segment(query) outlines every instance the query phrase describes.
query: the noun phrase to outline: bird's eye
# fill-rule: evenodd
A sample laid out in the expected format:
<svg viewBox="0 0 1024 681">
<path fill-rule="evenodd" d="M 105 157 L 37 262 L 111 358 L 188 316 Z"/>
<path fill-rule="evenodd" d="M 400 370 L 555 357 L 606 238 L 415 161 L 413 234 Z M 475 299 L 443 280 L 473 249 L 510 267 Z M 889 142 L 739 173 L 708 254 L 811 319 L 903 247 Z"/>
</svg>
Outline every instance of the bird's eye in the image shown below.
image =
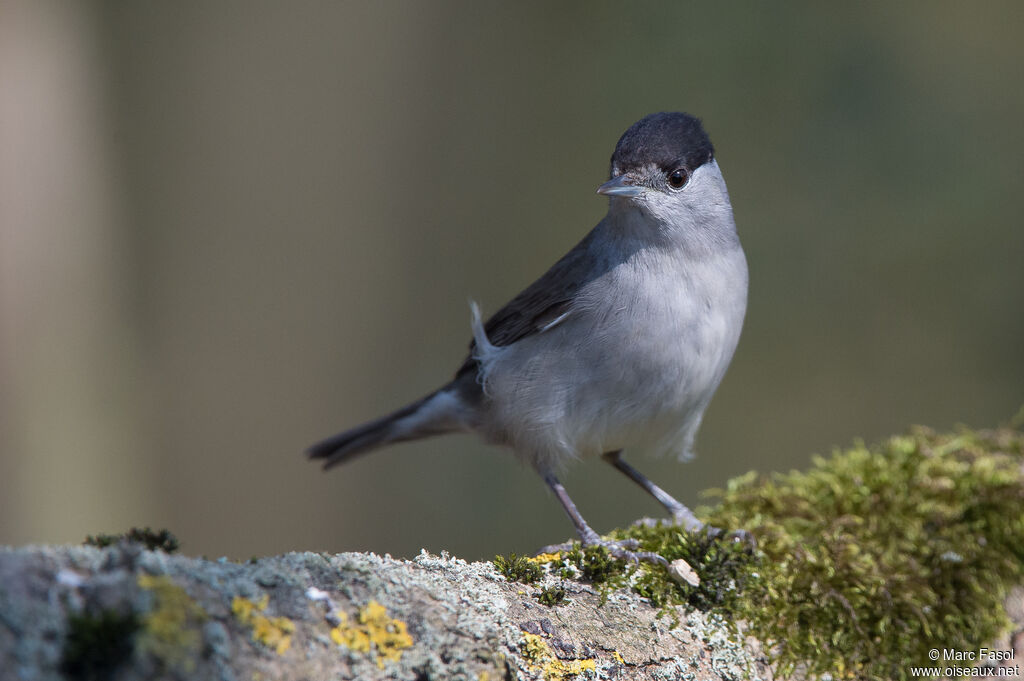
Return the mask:
<svg viewBox="0 0 1024 681">
<path fill-rule="evenodd" d="M 689 175 L 685 169 L 681 168 L 677 168 L 670 173 L 667 177 L 668 184 L 675 189 L 680 189 L 686 184 L 689 178 Z"/>
</svg>

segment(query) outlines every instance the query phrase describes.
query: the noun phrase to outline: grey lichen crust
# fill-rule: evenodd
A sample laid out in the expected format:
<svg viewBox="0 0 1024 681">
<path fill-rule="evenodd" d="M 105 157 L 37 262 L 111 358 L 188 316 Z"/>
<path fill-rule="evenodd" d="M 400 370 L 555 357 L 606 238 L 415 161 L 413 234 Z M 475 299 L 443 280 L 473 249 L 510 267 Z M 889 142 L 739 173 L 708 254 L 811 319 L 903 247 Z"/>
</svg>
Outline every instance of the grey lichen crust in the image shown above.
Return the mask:
<svg viewBox="0 0 1024 681">
<path fill-rule="evenodd" d="M 294 553 L 241 564 L 176 556 L 124 543 L 105 548 L 74 546 L 0 548 L 0 668 L 2 679 L 296 679 L 546 679 L 599 678 L 634 679 L 733 679 L 765 677 L 748 650 L 736 641 L 731 629 L 710 616 L 673 607 L 658 609 L 626 590 L 601 594 L 585 583 L 559 579 L 566 597 L 554 608 L 538 604 L 536 597 L 553 577 L 529 586 L 508 581 L 489 563 L 474 563 L 424 552 L 410 562 L 369 554 Z"/>
</svg>

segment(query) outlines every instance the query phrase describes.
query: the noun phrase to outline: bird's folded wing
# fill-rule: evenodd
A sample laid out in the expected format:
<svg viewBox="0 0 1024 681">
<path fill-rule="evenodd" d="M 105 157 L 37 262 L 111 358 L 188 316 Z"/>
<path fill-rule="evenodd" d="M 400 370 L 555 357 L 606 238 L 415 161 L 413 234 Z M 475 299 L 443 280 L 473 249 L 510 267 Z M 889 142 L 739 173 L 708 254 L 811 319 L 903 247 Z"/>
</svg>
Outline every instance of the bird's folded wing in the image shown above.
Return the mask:
<svg viewBox="0 0 1024 681">
<path fill-rule="evenodd" d="M 548 271 L 488 319 L 484 326 L 485 334 L 492 345 L 500 347 L 510 345 L 526 337 L 550 330 L 572 315 L 571 306 L 576 293 L 592 273 L 589 243 L 592 236 L 588 234 L 583 241 L 552 266 Z M 476 368 L 475 352 L 476 340 L 470 342 L 468 357 L 455 375 L 459 376 Z"/>
</svg>

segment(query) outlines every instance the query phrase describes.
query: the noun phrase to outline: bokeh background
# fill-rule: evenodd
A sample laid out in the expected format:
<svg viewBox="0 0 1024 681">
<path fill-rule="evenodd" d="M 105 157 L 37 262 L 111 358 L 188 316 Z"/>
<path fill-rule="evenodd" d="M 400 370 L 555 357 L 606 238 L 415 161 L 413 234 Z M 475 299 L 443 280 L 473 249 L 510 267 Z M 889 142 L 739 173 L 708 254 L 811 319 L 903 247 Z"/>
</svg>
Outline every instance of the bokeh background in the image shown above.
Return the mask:
<svg viewBox="0 0 1024 681">
<path fill-rule="evenodd" d="M 410 557 L 422 547 L 477 558 L 530 549 L 570 536 L 570 526 L 542 483 L 508 454 L 463 435 L 399 446 L 325 475 L 300 455 L 311 442 L 418 397 L 446 379 L 462 360 L 469 337 L 468 296 L 492 312 L 547 268 L 601 218 L 607 202 L 594 194 L 617 138 L 630 123 L 651 111 L 681 109 L 703 117 L 728 182 L 752 274 L 749 313 L 735 361 L 708 413 L 692 465 L 633 456 L 636 465 L 686 501 L 746 470 L 786 470 L 859 437 L 871 442 L 913 424 L 990 426 L 1010 420 L 1024 399 L 1024 3 L 830 3 L 166 2 L 0 0 L 0 543 L 67 542 L 140 524 L 171 528 L 187 553 L 238 558 L 296 550 L 370 550 Z M 659 510 L 641 491 L 599 461 L 573 467 L 563 479 L 585 516 L 602 531 Z"/>
</svg>

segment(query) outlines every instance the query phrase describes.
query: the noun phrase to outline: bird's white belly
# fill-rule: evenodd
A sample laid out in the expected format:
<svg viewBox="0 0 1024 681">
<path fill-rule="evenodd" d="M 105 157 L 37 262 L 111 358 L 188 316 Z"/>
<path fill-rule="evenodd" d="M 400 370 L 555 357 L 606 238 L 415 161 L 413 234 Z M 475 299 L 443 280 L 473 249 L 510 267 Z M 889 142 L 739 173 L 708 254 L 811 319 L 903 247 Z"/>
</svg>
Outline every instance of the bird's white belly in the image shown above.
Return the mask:
<svg viewBox="0 0 1024 681">
<path fill-rule="evenodd" d="M 556 468 L 569 459 L 632 447 L 687 455 L 704 410 L 726 370 L 737 342 L 745 306 L 746 286 L 736 292 L 734 269 L 741 265 L 745 281 L 745 264 L 739 251 L 739 263 L 733 255 L 704 264 L 689 264 L 681 273 L 669 272 L 667 277 L 639 276 L 630 267 L 650 267 L 650 263 L 625 263 L 604 275 L 617 278 L 613 285 L 593 286 L 593 291 L 615 291 L 615 300 L 589 300 L 587 290 L 582 291 L 570 315 L 558 326 L 501 349 L 487 369 L 486 392 L 493 397 L 489 406 L 496 425 L 489 434 L 491 439 L 511 445 L 520 456 L 542 469 Z"/>
</svg>

